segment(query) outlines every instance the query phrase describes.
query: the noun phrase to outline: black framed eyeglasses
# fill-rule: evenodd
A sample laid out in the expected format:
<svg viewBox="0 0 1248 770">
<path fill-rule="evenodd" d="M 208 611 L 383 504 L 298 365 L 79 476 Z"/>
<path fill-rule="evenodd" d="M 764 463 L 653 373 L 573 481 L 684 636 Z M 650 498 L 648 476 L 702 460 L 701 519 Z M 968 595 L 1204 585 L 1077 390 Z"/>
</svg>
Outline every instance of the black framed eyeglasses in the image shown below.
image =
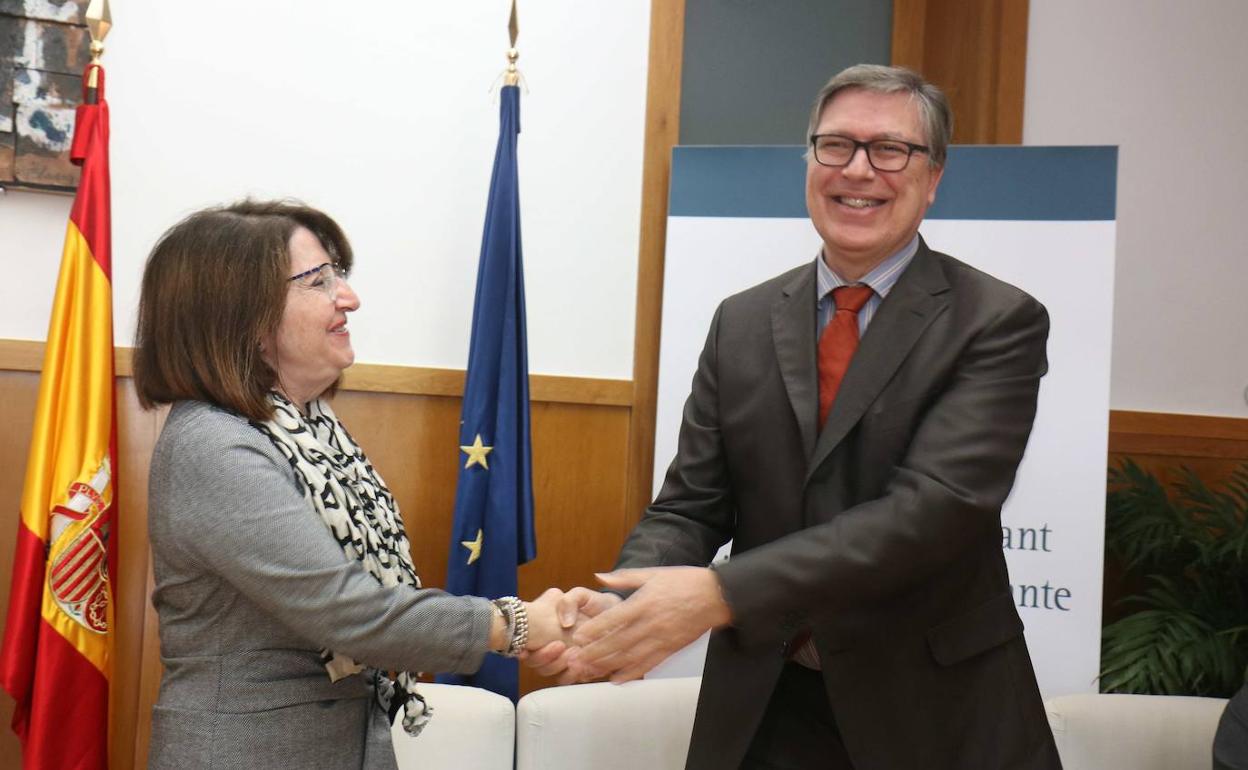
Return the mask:
<svg viewBox="0 0 1248 770">
<path fill-rule="evenodd" d="M 860 147 L 865 151 L 870 165 L 877 171 L 894 172 L 906 169 L 912 155 L 916 152 L 930 154 L 930 147 L 898 140 L 882 139 L 864 142 L 842 135 L 830 134 L 814 134 L 809 138 L 814 158 L 819 164 L 831 167 L 843 167 L 850 163 Z"/>
<path fill-rule="evenodd" d="M 332 300 L 336 300 L 339 283 L 346 280 L 347 272 L 337 264 L 326 262 L 290 277 L 289 281 L 305 288 L 322 292 Z"/>
</svg>

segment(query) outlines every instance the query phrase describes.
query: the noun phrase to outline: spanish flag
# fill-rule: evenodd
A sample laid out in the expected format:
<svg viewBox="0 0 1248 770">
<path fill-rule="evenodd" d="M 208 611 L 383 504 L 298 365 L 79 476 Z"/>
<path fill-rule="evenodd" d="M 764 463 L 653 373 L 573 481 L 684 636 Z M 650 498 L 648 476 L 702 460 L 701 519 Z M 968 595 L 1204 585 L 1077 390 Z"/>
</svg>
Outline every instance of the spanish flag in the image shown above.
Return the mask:
<svg viewBox="0 0 1248 770">
<path fill-rule="evenodd" d="M 84 104 L 78 108 L 70 158 L 83 169 L 68 225 L 48 334 L 22 497 L 9 610 L 0 657 L 0 683 L 17 701 L 12 724 L 22 743 L 25 768 L 107 768 L 109 682 L 114 610 L 110 576 L 116 575 L 116 439 L 110 243 L 110 183 L 108 153 L 108 109 L 104 97 L 104 71 L 92 63 L 84 74 Z"/>
</svg>

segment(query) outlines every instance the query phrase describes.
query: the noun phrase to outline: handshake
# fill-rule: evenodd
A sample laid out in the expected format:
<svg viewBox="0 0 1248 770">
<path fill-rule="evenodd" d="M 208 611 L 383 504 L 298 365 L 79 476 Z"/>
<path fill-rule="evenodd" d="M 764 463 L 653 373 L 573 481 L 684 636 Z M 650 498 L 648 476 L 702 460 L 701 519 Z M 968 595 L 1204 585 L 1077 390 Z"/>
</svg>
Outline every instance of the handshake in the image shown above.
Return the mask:
<svg viewBox="0 0 1248 770">
<path fill-rule="evenodd" d="M 695 640 L 705 631 L 732 623 L 731 610 L 724 599 L 717 574 L 705 567 L 662 567 L 640 569 L 624 569 L 596 576 L 608 590 L 630 593 L 626 600 L 617 595 L 579 586 L 566 592 L 552 587 L 528 604 L 529 640 L 521 659 L 540 674 L 555 677 L 562 685 L 607 677 L 616 684 L 640 678 L 673 653 Z"/>
</svg>

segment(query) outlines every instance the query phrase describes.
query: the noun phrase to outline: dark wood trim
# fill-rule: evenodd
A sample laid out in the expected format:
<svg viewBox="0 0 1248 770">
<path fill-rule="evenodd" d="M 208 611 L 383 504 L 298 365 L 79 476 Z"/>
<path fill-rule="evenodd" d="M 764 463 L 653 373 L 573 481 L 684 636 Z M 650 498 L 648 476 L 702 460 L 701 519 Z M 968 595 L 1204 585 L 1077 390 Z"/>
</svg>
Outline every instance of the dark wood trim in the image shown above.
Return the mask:
<svg viewBox="0 0 1248 770">
<path fill-rule="evenodd" d="M 13 371 L 29 371 L 38 372 L 42 370 L 44 351 L 44 342 L 35 341 L 4 339 L 0 339 L 0 370 Z M 122 368 L 122 356 L 119 351 L 114 364 L 118 371 Z M 125 365 L 129 369 L 129 360 L 127 355 Z"/>
<path fill-rule="evenodd" d="M 630 528 L 651 498 L 657 394 L 659 347 L 671 150 L 678 142 L 685 2 L 681 0 L 654 0 L 651 7 L 650 40 L 647 93 L 634 351 L 632 411 L 630 420 L 628 486 L 626 494 L 625 525 Z"/>
<path fill-rule="evenodd" d="M 912 68 L 944 89 L 955 111 L 954 142 L 961 144 L 1020 144 L 1022 139 L 1029 0 L 893 0 L 892 64 Z"/>
<path fill-rule="evenodd" d="M 345 373 L 342 390 L 458 397 L 463 393 L 465 374 L 464 370 L 370 364 L 356 364 Z M 631 406 L 634 387 L 632 381 L 542 375 L 530 375 L 530 396 L 533 401 L 608 406 Z M 42 369 L 44 342 L 38 341 L 0 339 L 0 370 L 38 372 Z M 132 376 L 132 348 L 120 347 L 115 351 L 115 367 L 117 376 Z"/>
<path fill-rule="evenodd" d="M 1001 7 L 996 87 L 994 95 L 995 109 L 995 144 L 1022 144 L 1025 97 L 1026 58 L 1028 34 L 1029 0 L 1004 0 Z"/>
<path fill-rule="evenodd" d="M 369 364 L 355 364 L 344 373 L 343 390 L 457 397 L 462 396 L 466 374 L 463 370 Z M 532 401 L 609 406 L 628 406 L 631 402 L 633 386 L 631 381 L 530 374 L 530 397 Z"/>
<path fill-rule="evenodd" d="M 893 24 L 891 42 L 891 65 L 902 66 L 921 72 L 924 65 L 927 0 L 893 0 Z"/>
<path fill-rule="evenodd" d="M 1109 449 L 1111 453 L 1134 455 L 1153 455 L 1180 458 L 1206 458 L 1236 460 L 1248 460 L 1248 418 L 1242 418 L 1115 410 L 1110 412 L 1109 429 Z"/>
<path fill-rule="evenodd" d="M 1111 410 L 1109 425 L 1110 434 L 1131 435 L 1148 434 L 1160 436 L 1183 437 L 1248 441 L 1248 418 L 1118 410 Z"/>
</svg>

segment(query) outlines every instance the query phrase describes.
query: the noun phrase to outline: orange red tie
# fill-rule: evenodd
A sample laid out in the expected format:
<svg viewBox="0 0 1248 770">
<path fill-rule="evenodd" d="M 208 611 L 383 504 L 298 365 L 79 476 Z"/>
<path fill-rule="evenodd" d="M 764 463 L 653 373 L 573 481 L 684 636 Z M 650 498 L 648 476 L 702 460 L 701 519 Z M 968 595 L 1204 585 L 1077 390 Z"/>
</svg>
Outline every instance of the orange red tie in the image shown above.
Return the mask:
<svg viewBox="0 0 1248 770">
<path fill-rule="evenodd" d="M 821 430 L 827 418 L 836 395 L 859 341 L 858 313 L 873 294 L 873 289 L 867 285 L 839 286 L 832 290 L 835 312 L 821 335 L 818 346 L 819 410 L 819 426 Z"/>
</svg>

